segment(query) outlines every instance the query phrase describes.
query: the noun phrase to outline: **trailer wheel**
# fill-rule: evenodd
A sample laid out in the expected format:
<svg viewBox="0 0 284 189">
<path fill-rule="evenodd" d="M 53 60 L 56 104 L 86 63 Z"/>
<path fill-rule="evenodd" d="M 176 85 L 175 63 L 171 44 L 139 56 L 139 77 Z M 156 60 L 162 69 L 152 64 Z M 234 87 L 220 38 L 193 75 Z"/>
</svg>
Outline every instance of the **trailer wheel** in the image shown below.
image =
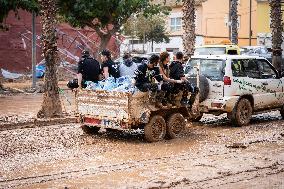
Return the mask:
<svg viewBox="0 0 284 189">
<path fill-rule="evenodd" d="M 249 100 L 245 98 L 243 98 L 239 100 L 239 101 L 236 105 L 232 113 L 231 118 L 232 124 L 235 126 L 242 126 L 247 125 L 250 121 L 252 114 L 252 110 L 253 112 L 252 106 Z"/>
<path fill-rule="evenodd" d="M 163 117 L 158 115 L 156 115 L 151 118 L 150 119 L 149 123 L 146 124 L 144 128 L 144 132 L 145 138 L 148 142 L 156 142 L 164 139 L 166 132 L 166 123 Z"/>
<path fill-rule="evenodd" d="M 87 134 L 94 134 L 98 133 L 98 132 L 100 129 L 100 127 L 92 126 L 85 125 L 81 125 L 81 127 L 84 133 Z"/>
<path fill-rule="evenodd" d="M 184 117 L 179 113 L 175 113 L 171 115 L 167 121 L 167 138 L 172 139 L 177 138 L 179 135 L 185 128 L 186 123 Z"/>
</svg>

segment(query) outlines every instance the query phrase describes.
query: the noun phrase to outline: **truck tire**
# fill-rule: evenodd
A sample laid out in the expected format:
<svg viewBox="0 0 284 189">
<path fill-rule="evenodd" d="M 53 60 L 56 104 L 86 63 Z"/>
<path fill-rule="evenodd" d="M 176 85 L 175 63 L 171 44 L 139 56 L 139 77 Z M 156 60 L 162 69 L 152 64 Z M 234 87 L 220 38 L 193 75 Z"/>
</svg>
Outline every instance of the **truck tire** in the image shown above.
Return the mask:
<svg viewBox="0 0 284 189">
<path fill-rule="evenodd" d="M 204 75 L 200 75 L 199 78 L 200 83 L 199 84 L 199 102 L 201 102 L 205 100 L 208 96 L 209 92 L 209 83 L 207 79 Z M 187 78 L 189 82 L 195 85 L 196 87 L 197 85 L 197 77 L 195 76 L 191 76 Z"/>
<path fill-rule="evenodd" d="M 145 138 L 148 142 L 156 142 L 164 139 L 164 138 L 166 134 L 166 123 L 163 117 L 158 115 L 156 115 L 151 118 L 150 119 L 149 123 L 146 124 L 144 128 L 144 132 Z"/>
<path fill-rule="evenodd" d="M 98 133 L 98 132 L 100 129 L 100 127 L 92 126 L 85 125 L 81 125 L 81 127 L 84 133 L 87 134 L 94 134 Z"/>
<path fill-rule="evenodd" d="M 231 121 L 234 126 L 238 126 L 238 127 L 246 125 L 249 123 L 251 118 L 253 109 L 252 108 L 251 102 L 246 98 L 241 98 L 235 106 L 231 116 Z"/>
<path fill-rule="evenodd" d="M 167 138 L 172 139 L 177 138 L 180 134 L 185 128 L 186 123 L 184 117 L 179 113 L 174 113 L 168 118 L 167 123 L 167 132 L 166 134 Z"/>
</svg>

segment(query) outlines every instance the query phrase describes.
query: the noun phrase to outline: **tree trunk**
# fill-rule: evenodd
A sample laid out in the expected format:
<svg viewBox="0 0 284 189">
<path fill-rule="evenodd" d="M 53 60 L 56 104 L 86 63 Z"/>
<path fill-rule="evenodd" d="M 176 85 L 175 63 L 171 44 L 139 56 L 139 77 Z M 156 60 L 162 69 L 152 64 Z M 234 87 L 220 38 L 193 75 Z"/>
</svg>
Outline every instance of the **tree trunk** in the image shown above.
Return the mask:
<svg viewBox="0 0 284 189">
<path fill-rule="evenodd" d="M 56 0 L 39 0 L 41 8 L 40 17 L 41 15 L 42 33 L 42 44 L 43 52 L 46 63 L 46 69 L 44 81 L 44 93 L 42 106 L 40 111 L 39 111 L 37 116 L 43 118 L 47 118 L 58 117 L 62 116 L 62 108 L 60 99 L 59 94 L 58 82 L 57 77 L 57 64 L 58 58 L 57 49 L 56 24 L 56 14 L 57 10 L 56 5 Z"/>
<path fill-rule="evenodd" d="M 237 10 L 238 6 L 238 0 L 229 0 L 232 1 L 231 6 L 231 27 L 232 35 L 231 40 L 232 38 L 232 43 L 236 44 L 237 46 L 238 42 L 238 8 Z"/>
<path fill-rule="evenodd" d="M 279 73 L 281 74 L 282 70 L 281 66 L 282 60 L 282 52 L 281 45 L 283 41 L 282 34 L 283 30 L 283 26 L 281 22 L 282 20 L 281 4 L 281 0 L 269 0 L 269 4 L 271 8 L 270 16 L 271 20 L 270 29 L 271 27 L 272 33 L 272 63 Z"/>
<path fill-rule="evenodd" d="M 98 52 L 99 54 L 102 50 L 106 49 L 109 42 L 112 36 L 112 35 L 108 33 L 109 34 L 102 35 L 100 39 L 101 39 L 100 47 L 99 48 L 99 52 Z"/>
<path fill-rule="evenodd" d="M 152 38 L 151 43 L 151 52 L 154 52 L 153 43 L 154 45 L 154 40 Z"/>
<path fill-rule="evenodd" d="M 186 55 L 189 57 L 190 57 L 194 54 L 195 40 L 196 36 L 195 31 L 195 0 L 183 0 L 183 26 L 184 32 L 183 39 L 183 43 L 185 54 Z"/>
</svg>

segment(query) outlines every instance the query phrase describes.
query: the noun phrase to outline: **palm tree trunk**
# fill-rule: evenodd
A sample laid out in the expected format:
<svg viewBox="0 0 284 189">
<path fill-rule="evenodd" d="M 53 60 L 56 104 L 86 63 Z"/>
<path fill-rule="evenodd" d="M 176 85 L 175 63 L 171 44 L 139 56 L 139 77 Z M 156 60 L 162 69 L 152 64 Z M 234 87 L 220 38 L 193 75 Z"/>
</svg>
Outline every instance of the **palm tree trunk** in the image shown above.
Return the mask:
<svg viewBox="0 0 284 189">
<path fill-rule="evenodd" d="M 58 56 L 57 52 L 56 21 L 56 14 L 57 10 L 56 5 L 56 0 L 39 0 L 41 8 L 40 17 L 41 15 L 42 33 L 42 47 L 44 56 L 46 63 L 46 69 L 44 81 L 44 92 L 43 101 L 41 109 L 38 113 L 38 117 L 50 118 L 53 117 L 58 117 L 62 115 L 62 108 L 60 99 L 59 94 L 58 82 L 57 77 L 57 66 Z"/>
<path fill-rule="evenodd" d="M 196 36 L 195 31 L 195 0 L 183 0 L 183 26 L 184 32 L 183 39 L 183 43 L 185 54 L 186 55 L 189 57 L 190 57 L 194 54 L 195 40 Z"/>
<path fill-rule="evenodd" d="M 281 4 L 281 0 L 269 0 L 269 4 L 271 9 L 270 15 L 271 21 L 270 27 L 272 31 L 272 48 L 273 54 L 272 59 L 272 63 L 279 73 L 281 74 L 282 70 L 281 66 L 282 60 L 282 51 L 281 46 L 283 41 L 282 34 L 283 30 L 282 19 Z"/>
<path fill-rule="evenodd" d="M 232 43 L 236 44 L 237 46 L 238 42 L 238 8 L 237 10 L 238 4 L 238 0 L 229 0 L 232 1 L 231 6 L 231 27 L 232 35 L 231 40 L 232 38 Z"/>
</svg>

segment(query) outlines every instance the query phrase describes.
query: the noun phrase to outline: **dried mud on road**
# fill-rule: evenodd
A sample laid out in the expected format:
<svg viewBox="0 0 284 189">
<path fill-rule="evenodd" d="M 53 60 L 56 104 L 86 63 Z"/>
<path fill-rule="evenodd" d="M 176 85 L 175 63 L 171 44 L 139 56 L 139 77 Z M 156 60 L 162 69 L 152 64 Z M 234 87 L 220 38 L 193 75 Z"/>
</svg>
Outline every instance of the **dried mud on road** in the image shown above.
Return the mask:
<svg viewBox="0 0 284 189">
<path fill-rule="evenodd" d="M 250 125 L 239 128 L 233 128 L 225 118 L 206 116 L 201 123 L 193 124 L 188 124 L 186 130 L 180 138 L 156 143 L 147 143 L 143 138 L 143 132 L 128 132 L 108 133 L 102 132 L 92 136 L 84 134 L 78 124 L 63 124 L 40 127 L 0 131 L 0 188 L 139 188 L 276 188 L 284 188 L 284 122 L 280 120 L 279 112 L 272 112 L 254 117 Z"/>
</svg>

